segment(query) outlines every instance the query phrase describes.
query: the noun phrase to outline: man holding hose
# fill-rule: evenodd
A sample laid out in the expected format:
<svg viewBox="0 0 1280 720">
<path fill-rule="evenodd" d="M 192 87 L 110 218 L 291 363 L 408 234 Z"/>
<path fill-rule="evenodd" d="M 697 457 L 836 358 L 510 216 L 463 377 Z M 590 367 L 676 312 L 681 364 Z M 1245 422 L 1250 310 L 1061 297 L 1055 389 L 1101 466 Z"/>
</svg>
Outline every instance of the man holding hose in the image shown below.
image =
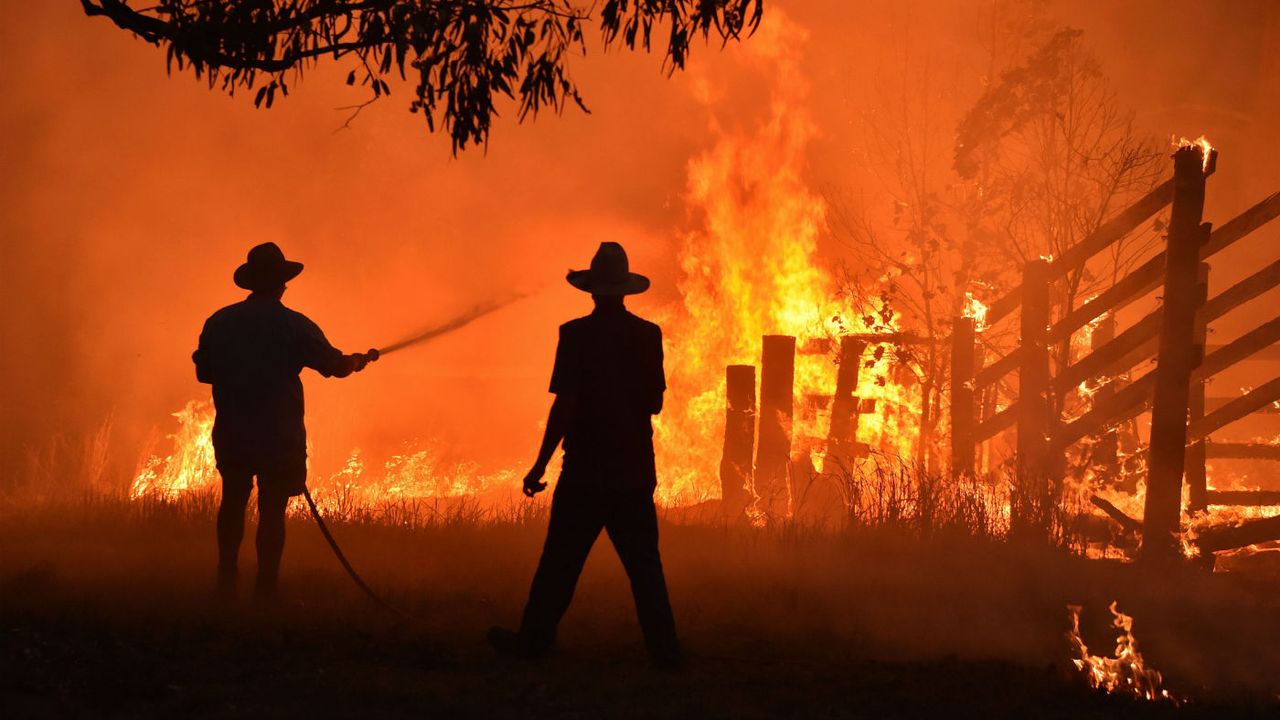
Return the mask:
<svg viewBox="0 0 1280 720">
<path fill-rule="evenodd" d="M 234 275 L 234 284 L 251 292 L 247 299 L 219 310 L 206 321 L 193 357 L 199 382 L 211 384 L 216 413 L 212 434 L 216 463 L 222 479 L 222 496 L 217 518 L 218 588 L 226 595 L 234 595 L 238 574 L 238 554 L 244 532 L 245 512 L 256 475 L 258 485 L 257 578 L 254 597 L 265 600 L 275 595 L 285 538 L 285 511 L 289 498 L 305 492 L 307 450 L 301 370 L 308 366 L 325 377 L 347 377 L 377 358 L 376 351 L 364 354 L 345 354 L 333 347 L 315 322 L 280 303 L 287 284 L 303 270 L 303 264 L 286 260 L 279 247 L 269 242 L 253 247 Z"/>
</svg>

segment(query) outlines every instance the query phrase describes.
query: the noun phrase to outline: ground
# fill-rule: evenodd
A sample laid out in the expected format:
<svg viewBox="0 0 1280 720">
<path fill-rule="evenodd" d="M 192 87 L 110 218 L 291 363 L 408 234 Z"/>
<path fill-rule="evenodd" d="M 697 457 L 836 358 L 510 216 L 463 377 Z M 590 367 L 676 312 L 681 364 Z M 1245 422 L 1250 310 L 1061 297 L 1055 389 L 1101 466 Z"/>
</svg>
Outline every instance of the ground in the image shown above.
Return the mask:
<svg viewBox="0 0 1280 720">
<path fill-rule="evenodd" d="M 830 534 L 797 528 L 765 531 L 665 520 L 663 545 L 675 609 L 690 656 L 688 668 L 675 676 L 647 668 L 624 579 L 606 539 L 596 547 L 563 630 L 558 655 L 544 664 L 497 659 L 482 642 L 489 624 L 516 622 L 545 527 L 545 515 L 534 513 L 490 523 L 455 512 L 413 529 L 370 524 L 337 524 L 334 530 L 370 583 L 419 619 L 406 622 L 373 606 L 353 587 L 305 517 L 290 523 L 282 604 L 264 609 L 244 600 L 228 607 L 214 599 L 212 523 L 208 504 L 165 506 L 98 501 L 5 503 L 0 518 L 0 698 L 4 717 L 519 717 L 866 717 L 1271 717 L 1280 712 L 1280 596 L 1280 575 L 1269 557 L 1212 576 L 1190 567 L 1153 571 L 1113 562 L 1087 561 L 1064 552 L 940 535 L 926 539 L 900 528 Z M 1106 607 L 1113 600 L 1134 617 L 1139 649 L 1185 702 L 1178 707 L 1105 695 L 1087 687 L 1070 662 L 1068 603 L 1084 605 L 1082 624 L 1092 652 L 1108 655 L 1114 637 Z M 246 544 L 244 565 L 252 572 L 251 542 Z"/>
</svg>

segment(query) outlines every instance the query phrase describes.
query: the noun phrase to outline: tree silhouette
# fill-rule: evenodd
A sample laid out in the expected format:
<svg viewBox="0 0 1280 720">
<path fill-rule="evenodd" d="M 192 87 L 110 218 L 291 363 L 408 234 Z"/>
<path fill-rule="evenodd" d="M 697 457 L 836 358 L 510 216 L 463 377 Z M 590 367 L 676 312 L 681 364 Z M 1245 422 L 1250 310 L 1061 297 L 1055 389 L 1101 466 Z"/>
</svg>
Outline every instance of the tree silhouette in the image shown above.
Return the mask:
<svg viewBox="0 0 1280 720">
<path fill-rule="evenodd" d="M 169 72 L 190 70 L 214 87 L 233 95 L 237 89 L 256 90 L 254 105 L 272 107 L 278 91 L 284 97 L 306 71 L 326 59 L 352 63 L 346 82 L 370 87 L 374 100 L 390 93 L 389 77 L 417 80 L 410 111 L 422 113 L 431 132 L 441 125 L 449 132 L 454 152 L 487 140 L 497 98 L 516 100 L 520 121 L 549 106 L 559 112 L 568 101 L 587 110 L 569 71 L 570 56 L 585 51 L 584 27 L 592 22 L 592 8 L 579 8 L 570 0 L 162 0 L 136 10 L 125 0 L 80 0 L 86 15 L 106 17 L 119 27 L 165 50 Z M 598 9 L 604 45 L 651 51 L 653 36 L 666 30 L 664 67 L 669 73 L 684 67 L 694 38 L 718 38 L 723 44 L 753 32 L 761 18 L 763 0 L 603 0 Z"/>
</svg>

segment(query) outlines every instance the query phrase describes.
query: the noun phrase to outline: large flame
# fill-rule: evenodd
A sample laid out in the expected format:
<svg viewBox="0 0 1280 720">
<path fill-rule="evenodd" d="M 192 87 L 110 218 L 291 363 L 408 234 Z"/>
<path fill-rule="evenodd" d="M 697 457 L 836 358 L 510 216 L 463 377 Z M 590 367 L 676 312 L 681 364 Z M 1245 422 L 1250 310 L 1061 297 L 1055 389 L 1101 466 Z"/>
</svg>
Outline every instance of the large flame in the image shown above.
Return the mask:
<svg viewBox="0 0 1280 720">
<path fill-rule="evenodd" d="M 771 92 L 767 116 L 755 127 L 730 131 L 713 124 L 717 142 L 689 163 L 686 201 L 702 218 L 701 226 L 684 236 L 681 254 L 683 308 L 667 322 L 670 399 L 657 427 L 661 479 L 660 496 L 669 503 L 719 496 L 717 473 L 723 427 L 725 365 L 760 363 L 762 335 L 793 335 L 802 349 L 808 341 L 870 331 L 859 306 L 838 296 L 838 288 L 819 257 L 819 237 L 824 233 L 827 208 L 822 198 L 807 186 L 805 152 L 816 131 L 807 108 L 808 85 L 798 65 L 806 34 L 774 11 L 755 37 L 740 50 L 767 73 Z M 885 378 L 894 354 L 881 352 L 860 374 L 858 397 L 876 400 L 877 413 L 860 416 L 858 440 L 890 454 L 910 457 L 918 431 L 918 398 Z M 795 357 L 796 412 L 792 427 L 793 449 L 812 452 L 815 467 L 820 469 L 830 409 L 805 405 L 806 397 L 831 397 L 835 384 L 834 353 Z"/>
</svg>

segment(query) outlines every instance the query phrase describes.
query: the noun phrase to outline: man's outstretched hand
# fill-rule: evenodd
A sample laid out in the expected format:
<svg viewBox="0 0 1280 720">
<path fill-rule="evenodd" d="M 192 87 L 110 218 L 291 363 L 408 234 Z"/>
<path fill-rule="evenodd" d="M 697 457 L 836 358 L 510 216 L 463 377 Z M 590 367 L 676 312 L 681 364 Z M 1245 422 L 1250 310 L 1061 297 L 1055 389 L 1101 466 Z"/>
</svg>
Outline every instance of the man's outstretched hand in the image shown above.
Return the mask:
<svg viewBox="0 0 1280 720">
<path fill-rule="evenodd" d="M 526 496 L 531 498 L 547 488 L 547 483 L 541 480 L 545 473 L 545 466 L 539 465 L 534 466 L 525 477 L 523 483 L 523 491 Z"/>
<path fill-rule="evenodd" d="M 371 362 L 378 360 L 379 354 L 378 349 L 371 349 L 365 353 L 359 353 L 351 355 L 353 362 L 353 372 L 360 372 Z"/>
</svg>

